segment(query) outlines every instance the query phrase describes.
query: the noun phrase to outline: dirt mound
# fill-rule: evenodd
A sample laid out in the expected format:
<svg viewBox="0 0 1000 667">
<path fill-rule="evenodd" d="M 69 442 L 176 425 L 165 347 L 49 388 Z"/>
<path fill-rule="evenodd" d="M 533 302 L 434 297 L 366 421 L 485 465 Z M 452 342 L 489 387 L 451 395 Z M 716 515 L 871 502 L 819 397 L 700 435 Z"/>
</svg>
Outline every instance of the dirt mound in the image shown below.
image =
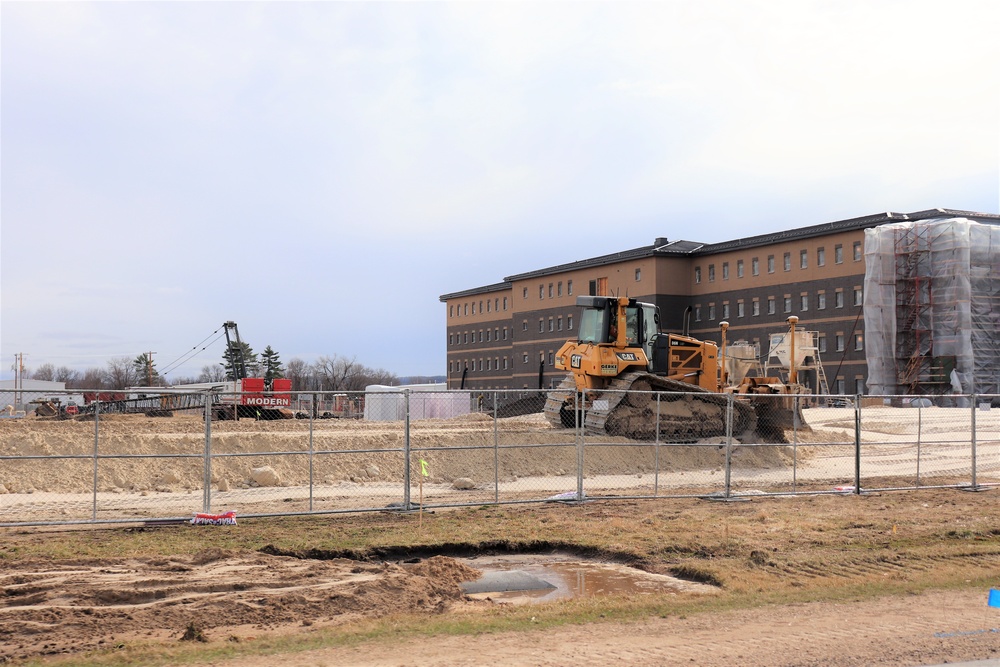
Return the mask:
<svg viewBox="0 0 1000 667">
<path fill-rule="evenodd" d="M 404 479 L 403 450 L 406 439 L 402 423 L 329 420 L 314 422 L 311 438 L 308 420 L 256 421 L 212 423 L 212 484 L 234 489 L 259 487 L 252 470 L 270 466 L 281 486 L 307 486 L 311 480 L 318 485 L 363 484 L 371 482 L 401 483 Z M 551 428 L 540 414 L 494 420 L 489 416 L 477 413 L 456 418 L 413 421 L 409 446 L 428 461 L 434 483 L 450 483 L 459 478 L 482 479 L 485 473 L 492 480 L 495 464 L 501 481 L 537 476 L 560 476 L 577 468 L 576 442 L 572 431 Z M 105 492 L 192 492 L 203 488 L 204 422 L 196 415 L 180 415 L 170 418 L 151 418 L 140 415 L 107 415 L 98 421 L 98 455 L 137 455 L 144 458 L 105 458 L 98 465 L 98 491 Z M 91 421 L 0 420 L 0 455 L 62 456 L 51 460 L 8 460 L 0 473 L 0 488 L 12 493 L 86 493 L 92 490 L 95 424 Z M 716 468 L 724 463 L 724 447 L 710 445 L 633 445 L 623 438 L 610 438 L 613 447 L 586 447 L 586 474 L 637 474 L 659 469 L 677 471 Z M 753 467 L 772 468 L 787 465 L 791 459 L 781 447 L 743 448 L 735 459 Z M 505 447 L 495 461 L 494 445 Z"/>
</svg>

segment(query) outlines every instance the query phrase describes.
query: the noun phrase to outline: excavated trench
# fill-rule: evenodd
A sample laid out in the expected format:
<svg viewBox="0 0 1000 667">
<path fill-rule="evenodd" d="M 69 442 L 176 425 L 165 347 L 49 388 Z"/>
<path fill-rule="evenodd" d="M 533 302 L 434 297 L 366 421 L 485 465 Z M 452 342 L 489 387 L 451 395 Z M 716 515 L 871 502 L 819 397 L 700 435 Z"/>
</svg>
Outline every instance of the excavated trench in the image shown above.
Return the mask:
<svg viewBox="0 0 1000 667">
<path fill-rule="evenodd" d="M 719 590 L 717 582 L 707 581 L 688 572 L 658 574 L 643 570 L 633 556 L 583 548 L 570 544 L 545 542 L 519 543 L 497 541 L 487 543 L 442 545 L 435 549 L 389 548 L 364 552 L 321 550 L 286 551 L 270 546 L 262 548 L 263 553 L 308 559 L 325 560 L 344 558 L 367 562 L 395 563 L 409 569 L 437 556 L 450 557 L 482 574 L 478 579 L 461 582 L 460 589 L 470 598 L 505 604 L 523 604 L 553 602 L 592 596 L 611 595 L 675 594 L 683 593 L 712 594 Z"/>
</svg>

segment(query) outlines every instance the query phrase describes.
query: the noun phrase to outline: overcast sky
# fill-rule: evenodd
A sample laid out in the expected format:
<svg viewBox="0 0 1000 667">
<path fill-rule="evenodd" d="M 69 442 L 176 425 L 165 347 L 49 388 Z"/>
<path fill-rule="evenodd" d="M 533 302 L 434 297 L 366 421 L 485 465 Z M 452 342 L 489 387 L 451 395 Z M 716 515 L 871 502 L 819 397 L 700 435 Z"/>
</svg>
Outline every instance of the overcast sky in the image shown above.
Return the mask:
<svg viewBox="0 0 1000 667">
<path fill-rule="evenodd" d="M 151 350 L 162 371 L 230 319 L 258 353 L 270 344 L 285 361 L 337 354 L 403 376 L 445 373 L 445 294 L 499 282 L 506 276 L 650 244 L 656 236 L 714 242 L 887 211 L 908 212 L 938 207 L 997 213 L 1000 199 L 1000 56 L 996 1 L 682 1 L 648 3 L 4 2 L 0 5 L 0 280 L 0 378 L 11 378 L 15 353 L 24 353 L 28 369 L 45 363 L 82 369 Z M 219 362 L 225 345 L 218 341 L 167 378 Z"/>
</svg>

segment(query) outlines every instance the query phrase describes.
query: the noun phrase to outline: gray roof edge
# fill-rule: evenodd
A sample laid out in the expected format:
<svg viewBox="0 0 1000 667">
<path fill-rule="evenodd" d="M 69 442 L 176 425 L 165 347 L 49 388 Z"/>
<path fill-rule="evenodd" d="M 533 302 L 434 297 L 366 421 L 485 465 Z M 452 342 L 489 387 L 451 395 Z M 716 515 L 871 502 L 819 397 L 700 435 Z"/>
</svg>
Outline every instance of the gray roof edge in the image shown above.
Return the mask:
<svg viewBox="0 0 1000 667">
<path fill-rule="evenodd" d="M 457 292 L 442 295 L 438 298 L 442 302 L 456 298 L 478 295 L 503 291 L 508 291 L 512 289 L 512 283 L 506 282 L 496 283 L 490 285 L 464 290 Z"/>
</svg>

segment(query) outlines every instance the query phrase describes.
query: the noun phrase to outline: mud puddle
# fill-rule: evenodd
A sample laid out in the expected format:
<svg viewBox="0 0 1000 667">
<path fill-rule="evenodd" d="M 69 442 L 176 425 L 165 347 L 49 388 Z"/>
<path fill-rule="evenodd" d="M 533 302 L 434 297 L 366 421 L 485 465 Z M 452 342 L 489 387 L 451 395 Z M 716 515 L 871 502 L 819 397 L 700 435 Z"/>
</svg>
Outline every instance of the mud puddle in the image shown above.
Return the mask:
<svg viewBox="0 0 1000 667">
<path fill-rule="evenodd" d="M 616 563 L 585 559 L 569 554 L 556 553 L 485 556 L 458 560 L 469 566 L 482 571 L 483 575 L 479 580 L 462 584 L 463 591 L 470 597 L 509 604 L 525 604 L 549 602 L 599 595 L 673 594 L 684 593 L 712 594 L 718 591 L 714 586 L 682 580 L 668 575 L 654 574 Z"/>
</svg>

